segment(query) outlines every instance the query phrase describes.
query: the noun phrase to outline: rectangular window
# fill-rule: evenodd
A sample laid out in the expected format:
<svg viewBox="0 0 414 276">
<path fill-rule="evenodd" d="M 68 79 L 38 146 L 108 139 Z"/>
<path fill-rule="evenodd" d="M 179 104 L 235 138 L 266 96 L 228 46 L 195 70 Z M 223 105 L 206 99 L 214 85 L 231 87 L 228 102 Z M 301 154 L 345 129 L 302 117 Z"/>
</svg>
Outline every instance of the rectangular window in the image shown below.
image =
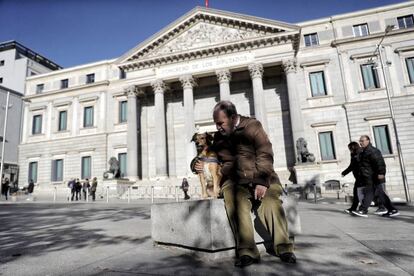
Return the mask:
<svg viewBox="0 0 414 276">
<path fill-rule="evenodd" d="M 119 102 L 119 122 L 122 123 L 127 121 L 127 101 L 123 101 Z"/>
<path fill-rule="evenodd" d="M 90 74 L 86 75 L 86 82 L 87 84 L 92 83 L 96 82 L 95 81 L 95 74 Z"/>
<path fill-rule="evenodd" d="M 320 72 L 313 72 L 309 74 L 311 89 L 312 95 L 313 97 L 317 96 L 321 96 L 326 95 L 326 88 L 325 83 L 324 72 L 322 71 L 318 71 Z"/>
<path fill-rule="evenodd" d="M 334 160 L 336 159 L 335 152 L 333 137 L 333 132 L 331 131 L 327 131 L 329 132 L 320 132 L 319 135 L 319 142 L 320 146 L 321 158 L 323 160 Z"/>
<path fill-rule="evenodd" d="M 354 37 L 358 37 L 367 36 L 369 33 L 368 29 L 368 25 L 365 23 L 366 24 L 354 25 L 353 27 Z"/>
<path fill-rule="evenodd" d="M 59 114 L 58 131 L 65 131 L 67 128 L 67 111 L 60 111 Z"/>
<path fill-rule="evenodd" d="M 414 84 L 414 57 L 411 57 L 406 59 L 407 69 L 409 77 L 410 83 L 413 84 Z"/>
<path fill-rule="evenodd" d="M 0 60 L 0 66 L 4 66 L 5 62 L 5 60 Z"/>
<path fill-rule="evenodd" d="M 376 147 L 380 150 L 383 155 L 388 154 L 392 154 L 392 152 L 389 134 L 388 127 L 387 125 L 382 125 L 380 126 L 375 126 L 373 127 L 375 143 Z"/>
<path fill-rule="evenodd" d="M 0 83 L 3 83 L 3 78 L 0 78 Z"/>
<path fill-rule="evenodd" d="M 84 127 L 92 127 L 94 124 L 94 110 L 93 106 L 89 106 L 84 108 L 84 121 L 83 123 Z"/>
<path fill-rule="evenodd" d="M 119 75 L 120 79 L 125 79 L 126 77 L 126 72 L 122 69 L 121 68 L 119 72 L 120 74 Z"/>
<path fill-rule="evenodd" d="M 121 177 L 125 177 L 127 174 L 127 153 L 119 153 L 118 156 L 119 163 L 120 169 Z"/>
<path fill-rule="evenodd" d="M 317 33 L 314 33 L 310 34 L 304 35 L 305 42 L 305 46 L 308 47 L 312 46 L 319 45 L 318 37 Z"/>
<path fill-rule="evenodd" d="M 61 89 L 69 88 L 68 87 L 68 79 L 65 79 L 61 80 Z"/>
<path fill-rule="evenodd" d="M 365 90 L 370 89 L 378 88 L 380 87 L 379 82 L 379 80 L 375 64 L 365 64 L 361 66 L 362 75 L 364 87 Z"/>
<path fill-rule="evenodd" d="M 89 156 L 83 156 L 81 162 L 81 178 L 84 179 L 88 178 L 89 180 L 91 177 L 91 157 Z"/>
<path fill-rule="evenodd" d="M 28 181 L 29 183 L 31 179 L 35 183 L 37 183 L 38 164 L 38 162 L 30 162 L 29 164 Z"/>
<path fill-rule="evenodd" d="M 409 28 L 414 26 L 414 22 L 413 15 L 405 15 L 407 16 L 398 17 L 397 19 L 399 28 L 401 29 L 405 28 Z"/>
<path fill-rule="evenodd" d="M 57 160 L 52 160 L 52 176 L 51 181 L 55 181 L 54 182 L 58 181 L 62 181 L 63 179 L 63 159 L 55 159 Z"/>
<path fill-rule="evenodd" d="M 42 93 L 44 89 L 44 84 L 37 84 L 36 89 L 36 94 Z"/>
<path fill-rule="evenodd" d="M 35 115 L 34 117 L 33 115 L 32 128 L 32 133 L 33 135 L 37 134 L 41 134 L 42 130 L 42 115 Z"/>
</svg>

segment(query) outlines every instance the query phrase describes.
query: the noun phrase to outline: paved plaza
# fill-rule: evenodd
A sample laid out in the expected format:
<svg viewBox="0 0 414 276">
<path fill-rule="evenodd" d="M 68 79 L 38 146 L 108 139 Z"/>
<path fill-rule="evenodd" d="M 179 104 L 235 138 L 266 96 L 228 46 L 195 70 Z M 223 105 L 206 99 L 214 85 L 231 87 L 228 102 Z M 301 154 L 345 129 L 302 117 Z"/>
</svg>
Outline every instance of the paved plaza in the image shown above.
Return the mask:
<svg viewBox="0 0 414 276">
<path fill-rule="evenodd" d="M 40 200 L 35 202 L 0 203 L 0 275 L 213 275 L 400 275 L 414 275 L 414 208 L 409 206 L 399 206 L 402 215 L 394 218 L 383 218 L 372 214 L 367 218 L 352 217 L 342 212 L 348 205 L 338 203 L 320 202 L 316 204 L 309 202 L 299 202 L 303 233 L 296 237 L 296 252 L 299 262 L 295 265 L 282 264 L 279 259 L 262 252 L 262 263 L 242 269 L 233 267 L 233 258 L 222 258 L 215 260 L 192 256 L 186 251 L 176 248 L 155 246 L 151 239 L 150 200 L 135 200 L 128 204 L 124 202 L 100 202 L 90 203 L 76 202 L 68 203 L 63 201 L 55 203 Z"/>
</svg>

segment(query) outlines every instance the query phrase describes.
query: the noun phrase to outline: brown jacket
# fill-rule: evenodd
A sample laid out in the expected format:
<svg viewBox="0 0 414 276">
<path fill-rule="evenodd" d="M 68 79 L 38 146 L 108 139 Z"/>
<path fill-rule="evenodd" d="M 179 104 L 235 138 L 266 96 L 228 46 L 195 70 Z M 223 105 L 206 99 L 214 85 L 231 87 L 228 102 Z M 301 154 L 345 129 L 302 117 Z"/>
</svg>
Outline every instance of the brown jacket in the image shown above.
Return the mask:
<svg viewBox="0 0 414 276">
<path fill-rule="evenodd" d="M 223 181 L 230 178 L 241 184 L 260 184 L 268 187 L 270 183 L 280 183 L 276 173 L 273 168 L 273 154 L 272 145 L 260 122 L 256 119 L 240 116 L 240 122 L 233 134 L 229 137 L 225 137 L 221 134 L 215 135 L 214 148 L 217 153 L 219 159 L 222 163 L 222 167 L 221 172 L 223 176 Z"/>
</svg>

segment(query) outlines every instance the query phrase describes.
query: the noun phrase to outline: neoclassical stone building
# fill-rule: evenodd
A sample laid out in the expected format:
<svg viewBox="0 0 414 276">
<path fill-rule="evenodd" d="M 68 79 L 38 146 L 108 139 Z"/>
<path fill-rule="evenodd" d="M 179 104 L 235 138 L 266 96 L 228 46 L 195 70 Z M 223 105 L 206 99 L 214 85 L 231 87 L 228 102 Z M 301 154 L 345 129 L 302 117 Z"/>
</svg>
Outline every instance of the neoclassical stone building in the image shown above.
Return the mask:
<svg viewBox="0 0 414 276">
<path fill-rule="evenodd" d="M 261 121 L 268 133 L 275 152 L 275 168 L 284 183 L 296 182 L 303 184 L 313 179 L 322 184 L 328 180 L 354 181 L 351 176 L 341 180 L 340 173 L 349 163 L 348 143 L 363 134 L 371 135 L 374 144 L 382 150 L 388 167 L 387 180 L 390 193 L 401 198 L 404 194 L 395 137 L 388 104 L 386 85 L 391 96 L 409 183 L 414 182 L 414 163 L 410 157 L 414 152 L 413 134 L 414 130 L 414 35 L 413 20 L 414 2 L 399 4 L 293 24 L 211 9 L 197 7 L 117 59 L 79 66 L 28 78 L 26 96 L 30 103 L 25 103 L 22 141 L 19 153 L 20 181 L 24 183 L 34 177 L 40 188 L 49 189 L 52 184 L 60 184 L 72 177 L 98 177 L 101 181 L 103 172 L 108 169 L 107 160 L 113 156 L 119 159 L 123 175 L 143 186 L 156 182 L 167 186 L 179 184 L 182 178 L 190 176 L 189 162 L 195 155 L 195 149 L 190 140 L 194 132 L 215 130 L 212 118 L 212 109 L 218 100 L 227 99 L 233 101 L 241 114 L 255 117 Z M 314 154 L 315 162 L 300 163 L 297 159 L 296 141 L 300 138 L 306 139 L 308 151 Z M 381 54 L 387 64 L 383 73 L 376 46 L 382 40 Z M 393 29 L 385 33 L 387 25 L 394 25 Z M 195 184 L 198 180 L 193 177 L 191 181 Z"/>
</svg>

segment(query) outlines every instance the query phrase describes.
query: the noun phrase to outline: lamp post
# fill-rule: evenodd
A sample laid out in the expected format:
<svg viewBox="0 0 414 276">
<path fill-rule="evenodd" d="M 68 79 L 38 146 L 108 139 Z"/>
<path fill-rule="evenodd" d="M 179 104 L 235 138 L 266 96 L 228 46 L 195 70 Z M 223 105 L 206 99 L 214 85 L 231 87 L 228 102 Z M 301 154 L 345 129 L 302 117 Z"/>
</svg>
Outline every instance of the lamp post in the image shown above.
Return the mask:
<svg viewBox="0 0 414 276">
<path fill-rule="evenodd" d="M 400 167 L 406 199 L 407 203 L 410 203 L 411 201 L 409 190 L 407 177 L 405 167 L 403 156 L 399 139 L 395 117 L 394 110 L 391 98 L 388 87 L 388 83 L 387 78 L 385 72 L 385 68 L 384 61 L 382 55 L 382 51 L 383 47 L 382 43 L 386 36 L 394 27 L 393 25 L 388 25 L 385 30 L 385 32 L 381 40 L 378 44 L 374 52 L 374 55 L 377 55 L 377 51 L 379 57 L 383 76 L 384 80 L 386 95 L 387 95 L 388 105 L 390 111 L 392 124 L 393 124 L 394 133 L 396 141 L 398 155 Z"/>
<path fill-rule="evenodd" d="M 9 105 L 10 91 L 7 91 L 6 104 L 4 108 L 5 108 L 5 114 L 3 132 L 2 146 L 1 155 L 0 173 L 1 183 L 3 179 L 4 162 L 5 156 L 5 149 L 6 137 L 7 125 L 8 113 Z M 0 185 L 0 194 L 2 194 L 2 186 L 4 185 Z"/>
</svg>

